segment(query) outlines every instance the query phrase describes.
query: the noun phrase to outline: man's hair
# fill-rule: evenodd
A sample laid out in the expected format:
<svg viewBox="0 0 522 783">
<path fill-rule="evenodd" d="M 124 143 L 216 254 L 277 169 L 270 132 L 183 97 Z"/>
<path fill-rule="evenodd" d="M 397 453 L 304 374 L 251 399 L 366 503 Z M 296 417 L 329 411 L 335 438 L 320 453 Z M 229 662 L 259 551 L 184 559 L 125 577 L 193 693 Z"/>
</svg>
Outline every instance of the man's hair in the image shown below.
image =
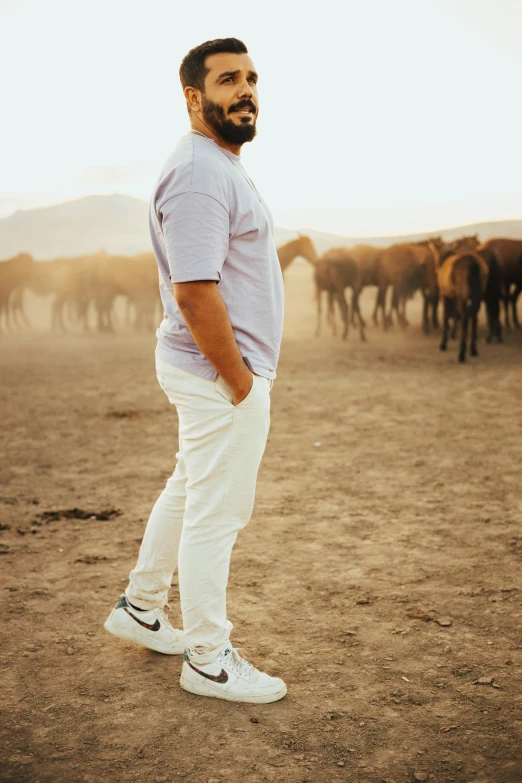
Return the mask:
<svg viewBox="0 0 522 783">
<path fill-rule="evenodd" d="M 179 73 L 181 83 L 183 89 L 190 86 L 204 92 L 204 82 L 209 70 L 205 65 L 206 58 L 214 54 L 225 53 L 248 54 L 248 51 L 245 45 L 241 40 L 234 38 L 227 38 L 223 39 L 217 39 L 208 41 L 190 50 L 183 59 L 180 66 Z"/>
</svg>

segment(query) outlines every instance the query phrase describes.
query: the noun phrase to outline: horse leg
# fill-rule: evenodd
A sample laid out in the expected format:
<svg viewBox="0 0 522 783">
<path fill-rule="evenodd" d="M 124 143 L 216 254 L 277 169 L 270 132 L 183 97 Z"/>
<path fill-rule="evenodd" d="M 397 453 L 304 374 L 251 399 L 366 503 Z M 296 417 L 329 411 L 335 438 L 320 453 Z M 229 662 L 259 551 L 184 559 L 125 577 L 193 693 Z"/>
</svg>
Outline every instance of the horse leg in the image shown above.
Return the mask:
<svg viewBox="0 0 522 783">
<path fill-rule="evenodd" d="M 344 291 L 343 287 L 339 287 L 336 293 L 338 305 L 341 313 L 341 317 L 343 324 L 342 339 L 344 340 L 347 338 L 349 326 L 349 310 Z"/>
<path fill-rule="evenodd" d="M 59 310 L 58 314 L 59 324 L 60 329 L 63 333 L 67 332 L 65 313 L 67 304 L 66 301 L 62 301 Z"/>
<path fill-rule="evenodd" d="M 115 300 L 111 300 L 107 308 L 107 327 L 109 332 L 112 333 L 115 331 L 113 321 L 113 301 Z"/>
<path fill-rule="evenodd" d="M 408 300 L 406 296 L 402 296 L 400 300 L 400 304 L 402 305 L 401 310 L 401 317 L 402 323 L 401 323 L 403 330 L 409 326 L 409 322 L 406 315 L 406 308 Z"/>
<path fill-rule="evenodd" d="M 381 316 L 382 320 L 383 328 L 386 329 L 393 323 L 391 319 L 391 313 L 387 315 L 387 300 L 389 287 L 387 283 L 379 293 L 380 301 Z"/>
<path fill-rule="evenodd" d="M 478 311 L 476 311 L 471 314 L 471 328 L 470 351 L 470 356 L 478 356 L 478 352 L 476 343 L 477 341 L 477 329 L 478 315 Z"/>
<path fill-rule="evenodd" d="M 353 290 L 352 301 L 352 320 L 355 314 L 356 314 L 359 320 L 363 327 L 365 327 L 366 323 L 360 312 L 359 299 L 360 294 L 362 289 L 361 288 L 357 288 Z"/>
<path fill-rule="evenodd" d="M 459 330 L 460 342 L 458 360 L 461 363 L 465 362 L 466 358 L 468 327 L 469 318 L 465 302 L 459 301 L 457 308 L 456 307 L 457 312 L 460 310 Z"/>
<path fill-rule="evenodd" d="M 398 289 L 394 286 L 392 289 L 392 299 L 391 310 L 395 312 L 397 321 L 403 330 L 405 327 L 404 317 L 402 312 L 404 301 L 403 297 L 400 294 Z"/>
<path fill-rule="evenodd" d="M 378 324 L 378 312 L 381 305 L 381 290 L 380 286 L 377 290 L 376 294 L 374 307 L 372 315 L 372 320 L 374 325 L 377 326 Z"/>
<path fill-rule="evenodd" d="M 364 320 L 361 315 L 357 304 L 357 316 L 359 327 L 359 332 L 361 342 L 366 342 L 365 331 L 365 327 L 366 325 Z M 352 296 L 352 308 L 354 307 L 353 300 Z"/>
<path fill-rule="evenodd" d="M 502 302 L 504 310 L 504 325 L 506 329 L 511 329 L 509 308 L 510 290 L 510 285 L 508 284 L 502 286 Z"/>
<path fill-rule="evenodd" d="M 327 312 L 327 320 L 330 326 L 333 336 L 337 336 L 337 333 L 335 317 L 335 309 L 334 305 L 335 301 L 335 292 L 331 290 L 328 291 L 327 300 L 328 309 Z"/>
<path fill-rule="evenodd" d="M 317 291 L 317 313 L 316 328 L 315 335 L 317 338 L 320 334 L 321 325 L 322 311 L 321 291 Z"/>
<path fill-rule="evenodd" d="M 437 289 L 433 295 L 431 302 L 432 311 L 431 318 L 431 324 L 435 330 L 440 328 L 439 319 L 439 293 Z"/>
<path fill-rule="evenodd" d="M 423 304 L 422 325 L 422 329 L 425 335 L 430 335 L 429 312 L 429 308 L 430 300 L 428 295 L 423 291 Z"/>
<path fill-rule="evenodd" d="M 486 318 L 487 328 L 486 343 L 488 344 L 492 342 L 494 336 L 496 325 L 494 316 L 492 310 L 492 303 L 487 296 L 485 301 L 486 307 Z"/>
<path fill-rule="evenodd" d="M 452 315 L 453 323 L 451 331 L 451 338 L 452 340 L 456 339 L 457 331 L 459 323 L 459 315 L 456 303 L 455 301 L 452 308 Z"/>
<path fill-rule="evenodd" d="M 10 305 L 10 301 L 9 294 L 6 299 L 5 306 L 5 317 L 6 331 L 11 331 L 11 320 Z"/>
<path fill-rule="evenodd" d="M 515 329 L 520 329 L 520 324 L 518 320 L 517 305 L 517 301 L 519 296 L 522 291 L 522 284 L 517 283 L 513 292 L 511 296 L 512 314 L 512 318 Z"/>
<path fill-rule="evenodd" d="M 103 325 L 103 307 L 101 302 L 99 298 L 95 299 L 96 325 L 97 332 L 104 332 Z"/>
<path fill-rule="evenodd" d="M 447 346 L 449 327 L 449 302 L 447 297 L 443 297 L 443 328 L 441 342 L 439 347 L 441 351 L 447 351 Z"/>
</svg>

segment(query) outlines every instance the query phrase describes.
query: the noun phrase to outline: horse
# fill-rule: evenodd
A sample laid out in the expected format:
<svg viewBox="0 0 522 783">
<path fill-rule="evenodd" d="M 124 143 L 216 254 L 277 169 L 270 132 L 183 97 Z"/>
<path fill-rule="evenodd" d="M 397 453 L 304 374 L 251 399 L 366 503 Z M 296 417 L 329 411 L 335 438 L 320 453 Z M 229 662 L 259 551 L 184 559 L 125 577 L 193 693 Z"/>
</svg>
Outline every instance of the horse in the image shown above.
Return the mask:
<svg viewBox="0 0 522 783">
<path fill-rule="evenodd" d="M 520 326 L 517 311 L 517 299 L 522 290 L 522 240 L 494 238 L 483 243 L 480 247 L 494 253 L 500 267 L 501 283 L 501 298 L 504 306 L 505 324 L 508 329 L 511 327 L 509 310 L 511 305 L 512 319 L 514 327 L 518 329 Z"/>
<path fill-rule="evenodd" d="M 317 250 L 309 236 L 299 234 L 297 238 L 277 247 L 277 252 L 281 268 L 283 274 L 286 269 L 294 259 L 299 256 L 303 257 L 312 264 L 315 264 L 318 258 Z"/>
<path fill-rule="evenodd" d="M 458 318 L 460 332 L 458 362 L 464 362 L 466 358 L 469 320 L 471 323 L 470 353 L 473 357 L 478 355 L 476 344 L 477 338 L 477 316 L 488 283 L 489 271 L 488 265 L 479 253 L 468 250 L 448 256 L 438 268 L 437 273 L 439 289 L 444 303 L 443 332 L 440 347 L 441 352 L 447 350 L 447 344 L 449 328 L 449 320 L 453 313 Z"/>
<path fill-rule="evenodd" d="M 13 308 L 13 300 L 20 298 L 18 292 L 22 291 L 25 286 L 34 275 L 35 265 L 34 259 L 28 253 L 19 253 L 18 255 L 6 260 L 0 262 L 0 331 L 1 329 L 2 313 L 5 313 L 5 324 L 8 331 L 11 327 L 11 315 L 13 315 L 15 326 L 17 322 L 16 318 L 17 314 L 18 306 Z"/>
<path fill-rule="evenodd" d="M 316 337 L 320 334 L 321 318 L 321 297 L 323 292 L 327 292 L 328 300 L 328 320 L 335 336 L 336 332 L 333 304 L 336 299 L 339 306 L 343 323 L 342 339 L 346 339 L 348 332 L 348 306 L 344 292 L 347 287 L 352 288 L 352 310 L 354 308 L 358 317 L 360 340 L 365 341 L 364 322 L 360 315 L 359 309 L 355 305 L 362 287 L 363 276 L 360 267 L 348 248 L 339 247 L 331 249 L 325 252 L 315 264 L 314 280 L 316 289 L 317 311 Z"/>
<path fill-rule="evenodd" d="M 443 242 L 438 238 L 416 243 L 399 243 L 383 250 L 378 267 L 378 283 L 379 287 L 374 315 L 374 322 L 376 322 L 378 310 L 382 308 L 383 324 L 385 331 L 393 322 L 392 314 L 395 310 L 398 323 L 404 328 L 409 325 L 406 316 L 406 302 L 419 288 L 423 293 L 425 303 L 423 314 L 423 327 L 425 332 L 429 331 L 428 318 L 428 304 L 435 297 L 436 287 L 435 260 L 436 249 Z M 386 313 L 386 292 L 391 285 L 392 295 L 390 309 Z"/>
<path fill-rule="evenodd" d="M 350 249 L 350 256 L 357 262 L 360 273 L 360 290 L 354 293 L 352 299 L 352 312 L 351 316 L 352 324 L 355 328 L 355 316 L 357 315 L 364 327 L 366 324 L 360 312 L 359 303 L 359 295 L 363 288 L 367 286 L 379 286 L 378 272 L 380 260 L 384 249 L 365 244 L 359 244 Z M 377 317 L 378 303 L 376 299 L 376 304 L 373 315 L 373 323 L 377 324 Z"/>
</svg>

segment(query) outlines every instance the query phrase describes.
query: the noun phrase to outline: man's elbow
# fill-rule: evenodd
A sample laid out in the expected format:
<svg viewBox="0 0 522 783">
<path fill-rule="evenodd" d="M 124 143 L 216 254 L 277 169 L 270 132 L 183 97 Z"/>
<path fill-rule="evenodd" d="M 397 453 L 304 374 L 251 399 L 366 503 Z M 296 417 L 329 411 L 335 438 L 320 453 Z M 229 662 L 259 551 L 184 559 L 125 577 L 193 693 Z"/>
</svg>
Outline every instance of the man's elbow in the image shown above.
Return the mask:
<svg viewBox="0 0 522 783">
<path fill-rule="evenodd" d="M 214 281 L 195 281 L 197 282 L 179 283 L 173 284 L 173 293 L 180 312 L 189 314 L 196 311 L 205 304 L 205 300 L 216 284 Z"/>
</svg>

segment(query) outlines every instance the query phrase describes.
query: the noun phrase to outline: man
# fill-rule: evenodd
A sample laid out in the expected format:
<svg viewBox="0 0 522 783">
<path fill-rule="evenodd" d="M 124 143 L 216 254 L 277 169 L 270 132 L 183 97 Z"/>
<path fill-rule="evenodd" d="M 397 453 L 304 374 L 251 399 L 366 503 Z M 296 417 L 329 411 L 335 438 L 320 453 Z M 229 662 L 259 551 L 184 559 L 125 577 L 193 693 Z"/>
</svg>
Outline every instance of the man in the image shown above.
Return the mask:
<svg viewBox="0 0 522 783">
<path fill-rule="evenodd" d="M 236 701 L 269 703 L 286 695 L 286 683 L 254 668 L 230 643 L 231 624 L 226 616 L 226 590 L 231 552 L 239 530 L 245 527 L 252 513 L 257 472 L 265 447 L 270 421 L 270 394 L 279 355 L 283 317 L 283 285 L 270 212 L 240 162 L 241 145 L 254 139 L 259 108 L 256 72 L 243 42 L 233 38 L 207 42 L 191 50 L 181 63 L 180 75 L 191 123 L 191 131 L 181 139 L 162 171 L 150 204 L 150 231 L 160 274 L 160 290 L 166 315 L 157 333 L 156 367 L 159 383 L 177 410 L 179 421 L 179 449 L 175 471 L 153 508 L 129 585 L 104 624 L 109 632 L 167 654 L 185 653 L 180 685 L 192 693 Z M 184 633 L 172 628 L 163 609 L 177 563 Z"/>
</svg>

